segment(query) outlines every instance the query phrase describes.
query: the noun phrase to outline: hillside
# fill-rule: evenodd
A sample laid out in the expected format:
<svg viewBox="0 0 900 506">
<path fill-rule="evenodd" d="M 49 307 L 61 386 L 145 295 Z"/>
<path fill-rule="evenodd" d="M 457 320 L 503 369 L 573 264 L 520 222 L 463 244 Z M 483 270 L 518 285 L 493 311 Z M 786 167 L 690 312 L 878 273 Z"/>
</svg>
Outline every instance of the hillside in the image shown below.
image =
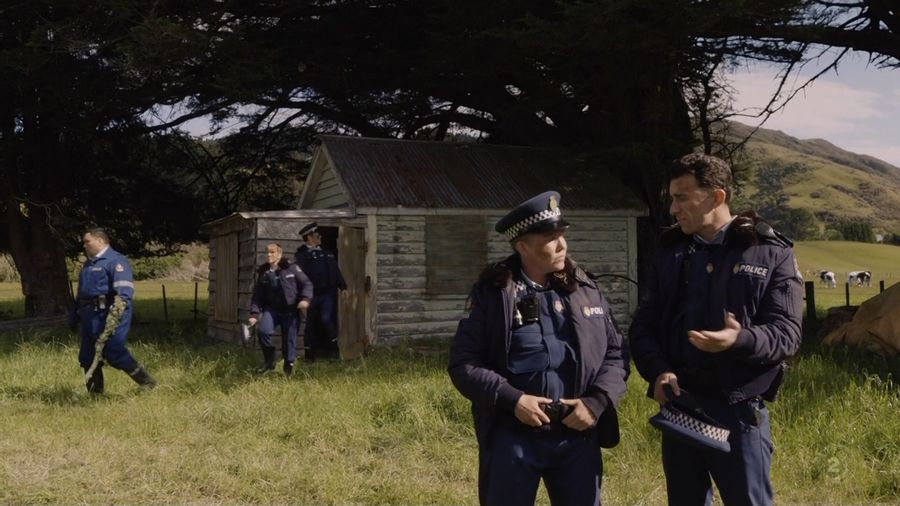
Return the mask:
<svg viewBox="0 0 900 506">
<path fill-rule="evenodd" d="M 747 144 L 743 158 L 737 168 L 745 171 L 742 175 L 744 197 L 754 195 L 760 187 L 770 187 L 773 183 L 782 185 L 788 208 L 809 210 L 822 223 L 832 218 L 856 219 L 867 220 L 877 232 L 900 233 L 900 168 L 870 156 L 849 152 L 821 139 L 802 140 L 775 130 L 759 129 Z M 743 140 L 750 132 L 752 127 L 731 121 L 729 128 L 730 138 Z M 774 178 L 779 181 L 760 181 L 760 177 Z"/>
</svg>

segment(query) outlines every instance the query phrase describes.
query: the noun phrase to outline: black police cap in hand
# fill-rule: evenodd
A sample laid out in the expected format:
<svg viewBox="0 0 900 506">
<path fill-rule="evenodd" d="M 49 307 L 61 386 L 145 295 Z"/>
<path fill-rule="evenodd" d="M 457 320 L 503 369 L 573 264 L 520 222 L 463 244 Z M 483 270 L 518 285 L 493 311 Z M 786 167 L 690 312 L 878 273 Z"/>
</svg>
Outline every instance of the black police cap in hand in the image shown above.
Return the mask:
<svg viewBox="0 0 900 506">
<path fill-rule="evenodd" d="M 731 449 L 728 439 L 731 431 L 706 414 L 700 405 L 692 395 L 683 389 L 680 390 L 680 395 L 676 396 L 670 385 L 664 384 L 663 389 L 669 402 L 662 406 L 658 414 L 649 419 L 650 423 L 668 435 L 676 438 L 685 443 L 704 448 L 712 449 L 728 453 Z"/>
<path fill-rule="evenodd" d="M 512 241 L 526 233 L 537 233 L 568 228 L 569 223 L 561 218 L 560 197 L 559 192 L 549 191 L 540 194 L 520 204 L 497 222 L 495 226 L 496 232 L 506 235 L 508 240 Z"/>
</svg>

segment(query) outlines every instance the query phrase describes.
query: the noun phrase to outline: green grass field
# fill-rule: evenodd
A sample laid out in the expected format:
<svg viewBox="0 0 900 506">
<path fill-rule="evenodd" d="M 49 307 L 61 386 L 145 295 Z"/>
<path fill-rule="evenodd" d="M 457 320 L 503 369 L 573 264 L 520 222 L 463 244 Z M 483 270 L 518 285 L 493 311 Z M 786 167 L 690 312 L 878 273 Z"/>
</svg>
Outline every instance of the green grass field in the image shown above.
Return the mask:
<svg viewBox="0 0 900 506">
<path fill-rule="evenodd" d="M 141 323 L 133 328 L 129 342 L 132 352 L 161 381 L 158 389 L 144 393 L 121 371 L 107 371 L 107 394 L 97 399 L 85 394 L 77 359 L 78 337 L 62 328 L 0 334 L 0 462 L 0 504 L 169 504 L 477 504 L 477 454 L 468 403 L 453 388 L 445 372 L 447 343 L 432 343 L 429 353 L 414 352 L 411 347 L 379 347 L 361 361 L 303 364 L 291 380 L 276 374 L 259 378 L 251 372 L 259 360 L 258 352 L 207 340 L 204 321 L 192 321 L 193 283 L 179 288 L 167 283 L 167 296 L 181 293 L 186 306 L 170 313 L 170 322 L 162 320 L 161 293 L 153 300 L 150 288 L 139 286 Z M 810 327 L 803 353 L 795 358 L 779 401 L 770 405 L 776 451 L 772 470 L 779 504 L 900 504 L 900 389 L 895 382 L 900 372 L 900 363 L 853 350 L 820 348 Z M 603 495 L 606 505 L 653 505 L 666 503 L 657 432 L 646 421 L 657 409 L 643 394 L 646 384 L 634 373 L 621 408 L 622 444 L 605 452 Z M 538 504 L 549 504 L 542 491 Z"/>
<path fill-rule="evenodd" d="M 872 244 L 843 241 L 808 241 L 795 243 L 795 254 L 800 268 L 806 281 L 813 281 L 815 285 L 815 298 L 817 307 L 821 309 L 846 305 L 846 291 L 845 286 L 848 271 L 868 270 L 873 273 L 872 286 L 868 287 L 850 286 L 850 305 L 857 305 L 879 293 L 879 281 L 884 281 L 885 289 L 900 281 L 900 246 L 880 244 Z M 833 289 L 825 287 L 818 278 L 819 270 L 830 270 L 836 273 L 837 287 Z"/>
</svg>

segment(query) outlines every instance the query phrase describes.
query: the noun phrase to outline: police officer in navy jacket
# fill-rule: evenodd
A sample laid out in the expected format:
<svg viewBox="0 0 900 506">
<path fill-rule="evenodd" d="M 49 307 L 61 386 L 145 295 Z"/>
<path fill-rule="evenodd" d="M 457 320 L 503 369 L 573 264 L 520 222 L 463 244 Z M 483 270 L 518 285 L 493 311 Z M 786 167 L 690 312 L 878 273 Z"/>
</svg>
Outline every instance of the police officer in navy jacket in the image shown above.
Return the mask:
<svg viewBox="0 0 900 506">
<path fill-rule="evenodd" d="M 317 224 L 314 222 L 302 227 L 299 233 L 305 243 L 299 247 L 295 255 L 295 261 L 309 277 L 314 287 L 314 293 L 306 324 L 304 338 L 308 351 L 308 358 L 313 359 L 318 355 L 337 355 L 337 294 L 340 289 L 344 294 L 347 286 L 339 268 L 335 254 L 321 246 L 322 240 Z"/>
<path fill-rule="evenodd" d="M 87 258 L 79 276 L 76 316 L 72 323 L 80 321 L 81 333 L 80 364 L 87 373 L 94 359 L 96 343 L 105 326 L 110 309 L 118 298 L 125 303 L 124 313 L 103 348 L 101 361 L 87 382 L 87 391 L 97 394 L 104 393 L 103 362 L 125 372 L 143 388 L 154 388 L 157 383 L 135 359 L 126 347 L 126 341 L 132 320 L 134 287 L 132 269 L 127 258 L 110 247 L 108 234 L 101 228 L 91 228 L 84 234 L 82 242 Z"/>
<path fill-rule="evenodd" d="M 264 373 L 274 370 L 275 350 L 272 339 L 276 326 L 280 326 L 282 334 L 283 371 L 287 377 L 292 375 L 297 354 L 297 336 L 299 317 L 299 312 L 309 308 L 313 290 L 312 283 L 300 267 L 283 258 L 283 251 L 280 245 L 272 243 L 267 245 L 267 261 L 258 267 L 256 284 L 252 296 L 249 323 L 253 325 L 259 322 L 258 335 L 264 361 L 257 372 Z"/>
<path fill-rule="evenodd" d="M 669 178 L 670 212 L 678 223 L 664 232 L 645 284 L 646 290 L 628 335 L 636 367 L 649 384 L 647 396 L 665 404 L 664 384 L 678 395 L 682 388 L 698 400 L 706 413 L 730 429 L 730 453 L 691 446 L 663 432 L 662 455 L 670 505 L 709 505 L 712 497 L 711 480 L 715 482 L 725 505 L 770 505 L 774 501 L 770 475 L 772 447 L 768 412 L 764 402 L 773 400 L 782 381 L 786 359 L 797 353 L 801 340 L 802 281 L 791 247 L 792 243 L 751 212 L 732 217 L 729 207 L 733 184 L 730 166 L 723 160 L 704 154 L 689 154 L 674 162 Z"/>
<path fill-rule="evenodd" d="M 469 315 L 461 321 L 452 342 L 449 373 L 455 387 L 471 401 L 479 450 L 479 495 L 481 504 L 504 505 L 534 504 L 540 480 L 544 480 L 552 504 L 560 505 L 599 505 L 602 464 L 600 448 L 617 445 L 619 437 L 616 407 L 624 394 L 629 371 L 626 345 L 612 322 L 609 305 L 594 280 L 568 257 L 564 233 L 569 224 L 561 218 L 558 192 L 545 192 L 521 204 L 498 222 L 494 230 L 505 235 L 516 253 L 484 270 L 471 292 Z"/>
</svg>

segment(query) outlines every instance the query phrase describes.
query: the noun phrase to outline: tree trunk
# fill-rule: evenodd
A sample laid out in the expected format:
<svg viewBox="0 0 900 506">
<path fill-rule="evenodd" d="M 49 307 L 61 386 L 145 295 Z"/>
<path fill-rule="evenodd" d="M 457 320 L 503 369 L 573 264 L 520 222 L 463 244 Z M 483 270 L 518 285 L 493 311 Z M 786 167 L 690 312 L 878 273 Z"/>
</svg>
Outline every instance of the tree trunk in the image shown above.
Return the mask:
<svg viewBox="0 0 900 506">
<path fill-rule="evenodd" d="M 67 271 L 65 249 L 51 228 L 45 208 L 21 202 L 13 196 L 10 191 L 4 197 L 12 256 L 21 277 L 22 291 L 25 298 L 25 316 L 44 316 L 57 315 L 66 313 L 71 303 L 70 288 Z"/>
</svg>

